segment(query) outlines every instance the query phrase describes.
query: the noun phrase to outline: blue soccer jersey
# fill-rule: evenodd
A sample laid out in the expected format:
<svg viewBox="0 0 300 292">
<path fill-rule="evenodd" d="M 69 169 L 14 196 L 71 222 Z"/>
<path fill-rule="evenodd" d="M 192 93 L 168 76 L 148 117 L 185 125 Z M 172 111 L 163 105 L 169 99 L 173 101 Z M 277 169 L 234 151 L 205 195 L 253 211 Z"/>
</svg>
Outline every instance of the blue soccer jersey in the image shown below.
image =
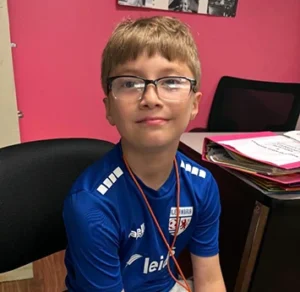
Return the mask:
<svg viewBox="0 0 300 292">
<path fill-rule="evenodd" d="M 122 149 L 119 142 L 115 147 L 100 160 L 89 167 L 76 181 L 65 201 L 63 215 L 67 233 L 68 243 L 65 260 L 67 271 L 66 285 L 69 291 L 92 291 L 121 292 L 124 288 L 126 292 L 156 292 L 160 291 L 167 292 L 174 286 L 175 282 L 168 273 L 167 263 L 169 259 L 167 248 L 149 212 L 141 194 L 131 177 L 122 158 Z M 218 252 L 218 238 L 220 207 L 219 194 L 216 182 L 208 171 L 178 151 L 176 157 L 179 170 L 181 190 L 180 197 L 180 222 L 177 239 L 173 251 L 176 258 L 186 246 L 193 254 L 204 257 L 215 256 Z M 165 236 L 171 246 L 174 234 L 176 217 L 176 174 L 174 168 L 168 179 L 158 191 L 154 190 L 146 186 L 141 180 L 137 179 L 144 191 Z M 177 276 L 174 262 L 170 258 L 170 266 L 173 274 Z"/>
</svg>

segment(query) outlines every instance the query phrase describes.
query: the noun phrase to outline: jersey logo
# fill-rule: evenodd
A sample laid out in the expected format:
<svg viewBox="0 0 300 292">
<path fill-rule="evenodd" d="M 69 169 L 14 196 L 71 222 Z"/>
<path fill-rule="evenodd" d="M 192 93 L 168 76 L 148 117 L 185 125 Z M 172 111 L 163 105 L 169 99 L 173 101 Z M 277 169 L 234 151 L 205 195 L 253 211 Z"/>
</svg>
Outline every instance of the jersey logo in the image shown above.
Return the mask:
<svg viewBox="0 0 300 292">
<path fill-rule="evenodd" d="M 194 166 L 192 168 L 191 164 L 185 163 L 183 162 L 185 161 L 181 161 L 181 163 L 180 167 L 184 169 L 185 169 L 185 171 L 189 172 L 194 175 L 197 176 L 204 178 L 206 177 L 206 173 L 205 171 Z"/>
<path fill-rule="evenodd" d="M 128 237 L 136 238 L 136 239 L 140 238 L 144 235 L 145 229 L 145 224 L 143 223 L 139 229 L 138 227 L 136 231 L 132 230 L 129 235 Z"/>
<path fill-rule="evenodd" d="M 122 169 L 119 167 L 117 167 L 100 185 L 97 189 L 97 191 L 103 195 L 108 191 L 108 189 L 112 187 L 112 186 L 123 173 Z"/>
<path fill-rule="evenodd" d="M 166 267 L 169 261 L 169 259 L 171 255 L 168 252 L 167 254 L 159 255 L 152 258 L 153 257 L 145 257 L 139 254 L 135 254 L 130 257 L 126 264 L 125 268 L 131 265 L 136 261 L 141 258 L 143 259 L 142 268 L 143 274 L 146 274 L 160 271 Z M 175 255 L 175 251 L 176 247 L 173 247 L 172 251 L 172 255 Z"/>
<path fill-rule="evenodd" d="M 193 207 L 189 206 L 191 207 L 180 207 L 179 210 L 179 227 L 177 235 L 179 235 L 186 230 L 190 223 L 192 218 L 193 212 Z M 169 224 L 169 233 L 174 236 L 174 234 L 176 230 L 176 222 L 177 208 L 175 207 L 171 207 L 170 213 Z"/>
<path fill-rule="evenodd" d="M 142 257 L 143 256 L 139 254 L 135 254 L 133 255 L 129 258 L 129 259 L 126 264 L 126 267 L 130 265 L 136 261 L 138 259 Z"/>
</svg>

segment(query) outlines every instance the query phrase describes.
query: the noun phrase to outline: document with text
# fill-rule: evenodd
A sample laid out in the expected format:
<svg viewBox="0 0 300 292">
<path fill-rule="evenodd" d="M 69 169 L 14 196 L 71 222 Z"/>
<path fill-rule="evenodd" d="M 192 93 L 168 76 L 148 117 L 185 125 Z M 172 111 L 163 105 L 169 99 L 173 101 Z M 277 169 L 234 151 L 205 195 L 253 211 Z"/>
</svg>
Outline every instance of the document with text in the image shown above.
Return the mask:
<svg viewBox="0 0 300 292">
<path fill-rule="evenodd" d="M 224 141 L 220 141 L 219 144 L 227 145 L 232 147 L 239 152 L 249 158 L 274 164 L 280 167 L 280 166 L 293 163 L 300 162 L 300 142 L 290 138 L 283 135 L 274 136 L 242 139 Z"/>
</svg>

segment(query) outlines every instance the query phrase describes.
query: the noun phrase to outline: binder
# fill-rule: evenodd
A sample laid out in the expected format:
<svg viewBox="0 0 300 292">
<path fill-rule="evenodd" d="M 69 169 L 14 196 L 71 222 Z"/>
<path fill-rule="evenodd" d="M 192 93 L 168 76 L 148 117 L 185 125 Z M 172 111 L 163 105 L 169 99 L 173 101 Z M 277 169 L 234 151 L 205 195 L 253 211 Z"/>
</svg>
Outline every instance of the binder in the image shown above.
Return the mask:
<svg viewBox="0 0 300 292">
<path fill-rule="evenodd" d="M 264 132 L 242 133 L 237 133 L 226 135 L 205 137 L 203 144 L 202 159 L 208 162 L 213 163 L 240 173 L 259 184 L 265 186 L 275 187 L 287 190 L 296 190 L 300 185 L 300 131 L 292 131 L 281 134 L 277 134 L 269 131 Z M 253 149 L 250 148 L 253 144 Z"/>
</svg>

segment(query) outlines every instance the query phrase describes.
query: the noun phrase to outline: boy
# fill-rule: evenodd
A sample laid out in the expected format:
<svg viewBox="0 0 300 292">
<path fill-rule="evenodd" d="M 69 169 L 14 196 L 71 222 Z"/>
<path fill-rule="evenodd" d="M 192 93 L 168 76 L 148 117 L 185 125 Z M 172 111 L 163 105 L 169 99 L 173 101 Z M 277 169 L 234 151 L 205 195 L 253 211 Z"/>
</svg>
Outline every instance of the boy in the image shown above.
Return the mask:
<svg viewBox="0 0 300 292">
<path fill-rule="evenodd" d="M 66 283 L 69 291 L 142 292 L 192 291 L 201 292 L 225 292 L 218 256 L 218 235 L 220 206 L 217 185 L 209 172 L 196 163 L 177 151 L 180 137 L 185 130 L 190 120 L 194 119 L 198 111 L 199 100 L 201 95 L 199 91 L 200 67 L 196 45 L 187 26 L 174 18 L 156 16 L 135 20 L 126 20 L 119 24 L 113 33 L 104 50 L 102 58 L 102 86 L 105 93 L 106 117 L 110 124 L 117 127 L 121 137 L 120 142 L 103 158 L 88 168 L 75 183 L 64 204 L 64 218 L 68 241 L 65 261 L 68 272 Z M 178 281 L 176 269 L 180 270 L 175 259 L 186 246 L 190 249 L 193 267 L 194 288 L 188 287 L 183 275 L 183 281 Z"/>
</svg>

